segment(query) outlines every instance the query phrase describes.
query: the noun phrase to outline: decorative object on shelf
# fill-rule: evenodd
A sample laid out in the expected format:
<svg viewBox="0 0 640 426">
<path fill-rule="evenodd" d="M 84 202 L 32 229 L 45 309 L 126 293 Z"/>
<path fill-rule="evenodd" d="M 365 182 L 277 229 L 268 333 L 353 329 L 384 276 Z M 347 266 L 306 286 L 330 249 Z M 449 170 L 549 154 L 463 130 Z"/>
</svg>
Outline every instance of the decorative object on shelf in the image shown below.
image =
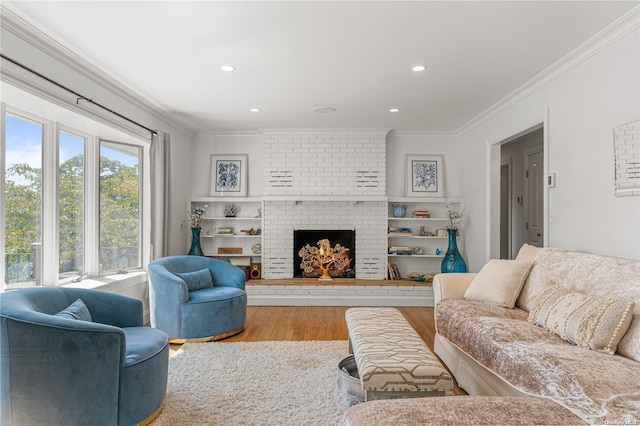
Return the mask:
<svg viewBox="0 0 640 426">
<path fill-rule="evenodd" d="M 393 216 L 397 218 L 401 218 L 405 217 L 406 213 L 407 205 L 405 204 L 392 204 L 393 212 Z"/>
<path fill-rule="evenodd" d="M 390 236 L 412 236 L 412 232 L 411 228 L 403 227 L 389 227 L 388 230 Z"/>
<path fill-rule="evenodd" d="M 412 272 L 406 275 L 407 279 L 418 282 L 429 282 L 433 281 L 434 274 L 421 274 L 414 272 Z"/>
<path fill-rule="evenodd" d="M 251 249 L 254 254 L 261 254 L 262 252 L 262 245 L 259 243 L 252 245 Z"/>
<path fill-rule="evenodd" d="M 439 255 L 443 252 L 438 248 L 436 248 L 435 253 L 435 255 Z"/>
<path fill-rule="evenodd" d="M 191 245 L 188 255 L 205 256 L 201 246 L 200 236 L 202 223 L 207 211 L 208 205 L 202 205 L 204 206 L 197 207 L 190 211 L 188 211 L 189 219 L 183 220 L 180 227 L 184 227 L 186 223 L 189 223 L 192 232 Z"/>
<path fill-rule="evenodd" d="M 189 219 L 183 220 L 180 227 L 184 227 L 186 223 L 189 223 L 191 228 L 202 228 L 202 222 L 207 213 L 208 205 L 206 204 L 195 208 L 191 211 L 188 210 Z"/>
<path fill-rule="evenodd" d="M 422 209 L 418 209 L 413 212 L 413 217 L 418 218 L 430 218 L 430 212 L 427 210 Z"/>
<path fill-rule="evenodd" d="M 262 213 L 261 212 L 261 208 L 258 208 L 251 211 L 250 217 L 255 218 L 260 218 Z"/>
<path fill-rule="evenodd" d="M 192 237 L 191 246 L 188 255 L 203 256 L 205 255 L 201 247 L 200 236 L 201 228 L 191 228 L 192 233 Z"/>
<path fill-rule="evenodd" d="M 422 255 L 424 254 L 424 250 L 423 247 L 417 246 L 412 248 L 412 255 Z"/>
<path fill-rule="evenodd" d="M 333 280 L 329 274 L 330 269 L 341 272 L 348 267 L 350 260 L 348 253 L 349 249 L 337 243 L 332 248 L 329 239 L 323 239 L 317 242 L 317 247 L 313 247 L 308 244 L 301 249 L 298 254 L 302 259 L 301 267 L 305 272 L 310 273 L 317 269 L 321 269 L 322 275 L 317 279 L 322 280 Z"/>
<path fill-rule="evenodd" d="M 223 212 L 226 218 L 227 217 L 235 217 L 238 211 L 237 207 L 236 207 L 232 204 L 228 204 L 224 206 Z"/>
<path fill-rule="evenodd" d="M 248 154 L 212 154 L 210 158 L 210 196 L 246 196 L 247 192 L 247 173 L 248 169 L 247 162 Z"/>
<path fill-rule="evenodd" d="M 436 231 L 436 236 L 439 237 L 447 237 L 448 235 L 447 229 L 439 229 L 437 230 Z"/>
<path fill-rule="evenodd" d="M 467 267 L 463 258 L 458 249 L 457 242 L 457 229 L 448 228 L 448 247 L 441 264 L 441 273 L 461 272 L 462 273 L 467 272 Z"/>
<path fill-rule="evenodd" d="M 261 263 L 252 263 L 250 266 L 250 278 L 253 279 L 261 279 Z"/>
<path fill-rule="evenodd" d="M 243 250 L 242 251 L 242 247 L 218 247 L 218 254 L 242 254 Z"/>
<path fill-rule="evenodd" d="M 406 159 L 406 197 L 441 197 L 444 193 L 444 171 L 443 167 L 444 159 L 442 155 L 427 155 L 407 154 Z"/>
<path fill-rule="evenodd" d="M 241 232 L 242 232 L 249 236 L 261 235 L 261 230 L 259 227 L 258 229 L 250 228 L 251 229 L 241 230 Z"/>
<path fill-rule="evenodd" d="M 427 233 L 424 226 L 420 226 L 419 235 L 420 236 L 426 236 L 427 234 Z"/>
<path fill-rule="evenodd" d="M 448 220 L 445 225 L 447 230 L 453 229 L 457 230 L 463 217 L 465 210 L 460 211 L 456 211 L 452 210 L 448 199 L 445 193 L 445 205 L 447 209 L 448 215 Z"/>
<path fill-rule="evenodd" d="M 218 227 L 217 230 L 217 235 L 226 235 L 230 236 L 234 235 L 233 228 L 231 227 Z"/>
<path fill-rule="evenodd" d="M 412 250 L 407 246 L 403 246 L 391 245 L 388 249 L 388 253 L 392 255 L 410 255 L 412 254 Z"/>
</svg>

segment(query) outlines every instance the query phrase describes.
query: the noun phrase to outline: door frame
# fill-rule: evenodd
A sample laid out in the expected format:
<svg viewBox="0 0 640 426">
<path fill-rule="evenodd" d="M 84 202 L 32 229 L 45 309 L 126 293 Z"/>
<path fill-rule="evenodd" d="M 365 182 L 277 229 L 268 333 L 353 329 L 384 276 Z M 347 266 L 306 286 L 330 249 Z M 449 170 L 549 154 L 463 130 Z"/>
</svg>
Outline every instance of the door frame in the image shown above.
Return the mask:
<svg viewBox="0 0 640 426">
<path fill-rule="evenodd" d="M 501 155 L 501 146 L 535 130 L 543 128 L 543 176 L 549 176 L 549 123 L 550 111 L 548 107 L 545 111 L 503 133 L 487 139 L 486 160 L 486 192 L 487 196 L 486 203 L 486 221 L 485 226 L 486 230 L 485 251 L 487 256 L 486 260 L 499 258 L 500 254 L 500 183 Z M 543 247 L 547 247 L 549 243 L 549 195 L 548 186 L 544 184 L 543 195 Z"/>
<path fill-rule="evenodd" d="M 508 173 L 507 180 L 508 187 L 506 196 L 507 212 L 507 248 L 508 258 L 510 259 L 514 257 L 513 250 L 513 237 L 512 222 L 513 209 L 512 205 L 513 201 L 513 160 L 510 156 L 507 160 L 501 162 L 501 170 L 506 167 Z M 502 203 L 505 202 L 505 197 L 500 193 L 501 198 L 500 203 L 500 216 L 502 216 Z M 500 241 L 500 254 L 502 254 L 502 241 Z M 502 227 L 500 227 L 500 235 L 502 232 Z M 501 234 L 500 238 L 502 238 Z"/>
</svg>

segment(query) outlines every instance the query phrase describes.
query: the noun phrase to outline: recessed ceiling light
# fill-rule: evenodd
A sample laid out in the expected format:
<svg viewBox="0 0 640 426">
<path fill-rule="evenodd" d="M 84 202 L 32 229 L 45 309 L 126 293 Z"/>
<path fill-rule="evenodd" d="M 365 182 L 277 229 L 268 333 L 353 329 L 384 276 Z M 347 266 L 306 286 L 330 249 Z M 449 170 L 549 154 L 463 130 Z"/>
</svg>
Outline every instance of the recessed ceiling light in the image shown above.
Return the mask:
<svg viewBox="0 0 640 426">
<path fill-rule="evenodd" d="M 391 108 L 390 107 L 389 112 L 396 113 L 394 112 L 398 112 L 400 111 L 399 108 Z"/>
<path fill-rule="evenodd" d="M 228 65 L 224 65 L 220 67 L 221 70 L 226 72 L 230 72 L 235 70 L 236 69 L 232 66 Z"/>
<path fill-rule="evenodd" d="M 422 65 L 417 65 L 413 67 L 412 66 L 412 71 L 416 72 L 420 72 L 426 70 L 426 66 Z"/>
<path fill-rule="evenodd" d="M 258 108 L 250 108 L 250 112 L 259 112 L 262 111 Z"/>
<path fill-rule="evenodd" d="M 317 113 L 332 113 L 336 111 L 336 108 L 332 107 L 318 107 L 313 109 L 313 111 Z"/>
</svg>

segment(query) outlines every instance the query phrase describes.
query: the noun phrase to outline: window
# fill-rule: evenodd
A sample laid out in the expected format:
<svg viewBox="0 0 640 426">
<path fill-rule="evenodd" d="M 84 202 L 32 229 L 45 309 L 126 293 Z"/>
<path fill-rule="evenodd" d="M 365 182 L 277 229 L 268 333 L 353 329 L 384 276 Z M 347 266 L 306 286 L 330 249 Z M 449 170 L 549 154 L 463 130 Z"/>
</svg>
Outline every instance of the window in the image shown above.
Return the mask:
<svg viewBox="0 0 640 426">
<path fill-rule="evenodd" d="M 100 145 L 100 262 L 101 270 L 119 270 L 123 268 L 140 267 L 140 151 L 138 147 L 102 141 Z"/>
<path fill-rule="evenodd" d="M 0 184 L 4 194 L 0 204 L 0 218 L 5 231 L 0 240 L 2 266 L 0 270 L 0 289 L 37 285 L 59 285 L 83 278 L 141 268 L 149 256 L 148 249 L 143 248 L 144 236 L 142 222 L 144 210 L 143 160 L 148 153 L 147 141 L 93 121 L 67 110 L 49 105 L 33 109 L 43 116 L 2 104 L 2 147 L 1 156 L 4 174 Z M 55 108 L 55 112 L 50 120 L 46 113 Z"/>
<path fill-rule="evenodd" d="M 59 269 L 60 278 L 83 274 L 85 263 L 84 249 L 85 241 L 85 138 L 61 131 L 58 138 L 59 142 L 58 153 L 59 163 L 58 178 L 59 200 L 59 230 L 58 235 Z"/>
<path fill-rule="evenodd" d="M 4 188 L 5 236 L 4 246 L 5 260 L 4 264 L 5 282 L 13 284 L 35 282 L 37 271 L 32 266 L 39 261 L 41 241 L 42 203 L 42 192 L 41 169 L 44 125 L 26 118 L 10 114 L 4 116 L 5 130 L 4 136 L 5 146 Z"/>
</svg>

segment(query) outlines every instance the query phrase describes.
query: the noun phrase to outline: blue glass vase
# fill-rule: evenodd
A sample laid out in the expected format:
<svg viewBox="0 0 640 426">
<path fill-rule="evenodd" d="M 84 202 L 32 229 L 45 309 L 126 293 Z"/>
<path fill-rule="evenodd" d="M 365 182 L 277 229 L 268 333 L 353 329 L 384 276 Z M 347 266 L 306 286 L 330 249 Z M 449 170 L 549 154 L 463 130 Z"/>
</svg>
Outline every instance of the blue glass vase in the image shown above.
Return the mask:
<svg viewBox="0 0 640 426">
<path fill-rule="evenodd" d="M 187 255 L 205 256 L 201 247 L 200 236 L 201 228 L 191 228 L 192 232 L 192 238 L 191 247 Z"/>
<path fill-rule="evenodd" d="M 457 247 L 457 229 L 448 229 L 448 248 L 442 261 L 441 266 L 441 273 L 447 273 L 458 272 L 463 273 L 467 272 L 467 266 Z"/>
</svg>

